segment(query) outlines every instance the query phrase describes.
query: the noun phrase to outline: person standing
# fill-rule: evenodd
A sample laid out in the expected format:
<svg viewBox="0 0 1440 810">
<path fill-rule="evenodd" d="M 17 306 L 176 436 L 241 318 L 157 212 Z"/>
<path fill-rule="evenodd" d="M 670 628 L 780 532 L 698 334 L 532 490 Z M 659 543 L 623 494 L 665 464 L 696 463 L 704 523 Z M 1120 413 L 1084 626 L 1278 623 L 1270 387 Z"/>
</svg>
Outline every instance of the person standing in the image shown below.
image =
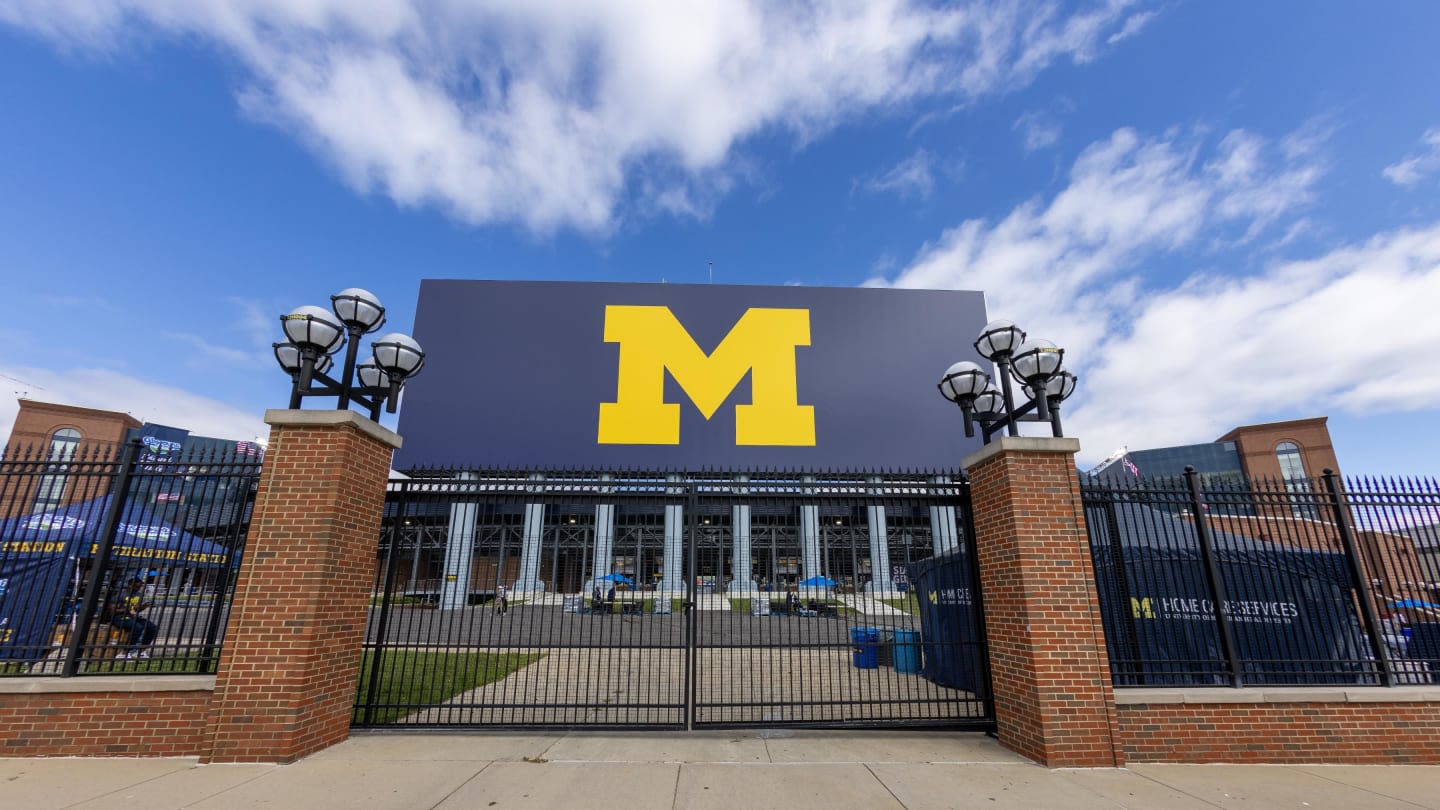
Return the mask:
<svg viewBox="0 0 1440 810">
<path fill-rule="evenodd" d="M 592 612 L 596 613 L 600 612 L 603 600 L 602 592 L 599 585 L 595 584 L 593 589 L 591 607 Z"/>
<path fill-rule="evenodd" d="M 505 586 L 497 584 L 495 600 L 495 610 L 498 615 L 505 615 L 508 611 L 508 598 Z"/>
</svg>

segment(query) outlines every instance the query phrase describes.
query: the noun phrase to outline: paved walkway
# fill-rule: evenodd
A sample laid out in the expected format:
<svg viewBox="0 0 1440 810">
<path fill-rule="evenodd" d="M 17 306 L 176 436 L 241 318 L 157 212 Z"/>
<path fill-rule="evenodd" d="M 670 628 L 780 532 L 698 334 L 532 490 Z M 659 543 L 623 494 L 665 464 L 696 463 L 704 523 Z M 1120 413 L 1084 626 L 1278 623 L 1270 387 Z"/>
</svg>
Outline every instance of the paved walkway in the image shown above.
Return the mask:
<svg viewBox="0 0 1440 810">
<path fill-rule="evenodd" d="M 696 651 L 696 717 L 702 723 L 747 723 L 887 720 L 898 718 L 981 718 L 985 707 L 968 691 L 942 687 L 916 673 L 902 673 L 890 667 L 856 669 L 849 649 L 709 648 Z M 518 648 L 507 652 L 544 652 L 543 658 L 497 681 L 456 695 L 443 703 L 398 719 L 397 724 L 530 726 L 535 725 L 684 725 L 685 649 L 556 649 Z"/>
<path fill-rule="evenodd" d="M 1124 770 L 1048 770 L 1025 761 L 984 736 L 950 733 L 769 732 L 621 735 L 585 733 L 543 735 L 455 734 L 446 735 L 366 734 L 292 765 L 198 765 L 191 759 L 0 759 L 0 805 L 27 810 L 76 807 L 101 809 L 236 808 L 501 808 L 752 809 L 925 808 L 1334 808 L 1440 808 L 1440 766 L 1201 766 L 1143 765 Z"/>
</svg>

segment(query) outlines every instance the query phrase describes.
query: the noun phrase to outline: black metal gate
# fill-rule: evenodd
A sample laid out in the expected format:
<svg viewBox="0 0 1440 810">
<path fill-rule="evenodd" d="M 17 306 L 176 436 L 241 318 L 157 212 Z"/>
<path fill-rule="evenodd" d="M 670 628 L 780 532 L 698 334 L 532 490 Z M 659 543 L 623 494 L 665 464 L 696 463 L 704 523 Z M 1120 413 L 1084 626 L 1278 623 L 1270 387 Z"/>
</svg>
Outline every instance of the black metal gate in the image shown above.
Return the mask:
<svg viewBox="0 0 1440 810">
<path fill-rule="evenodd" d="M 966 592 L 980 592 L 972 561 L 968 484 L 951 475 L 532 473 L 449 470 L 416 472 L 391 484 L 377 562 L 377 578 L 353 723 L 358 726 L 678 728 L 760 726 L 849 727 L 904 726 L 994 728 L 984 636 L 956 637 L 935 617 L 943 599 L 908 588 L 909 564 L 941 554 L 965 563 Z M 958 684 L 950 675 L 959 663 L 985 676 Z M 974 611 L 972 626 L 982 627 L 978 600 L 955 609 Z"/>
</svg>

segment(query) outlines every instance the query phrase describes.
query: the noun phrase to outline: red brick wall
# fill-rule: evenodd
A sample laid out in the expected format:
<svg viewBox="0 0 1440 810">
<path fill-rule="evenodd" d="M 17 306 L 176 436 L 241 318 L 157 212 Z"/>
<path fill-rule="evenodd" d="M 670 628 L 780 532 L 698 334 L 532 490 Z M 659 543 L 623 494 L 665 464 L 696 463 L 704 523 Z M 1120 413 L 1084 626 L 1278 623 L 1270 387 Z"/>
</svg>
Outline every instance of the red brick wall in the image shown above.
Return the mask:
<svg viewBox="0 0 1440 810">
<path fill-rule="evenodd" d="M 1348 703 L 1135 704 L 1118 706 L 1121 738 L 1128 762 L 1428 764 L 1440 764 L 1440 702 L 1374 703 Z"/>
<path fill-rule="evenodd" d="M 1074 440 L 1001 440 L 997 454 L 967 462 L 971 480 L 982 588 L 1000 742 L 1005 746 L 1051 767 L 1116 766 L 1124 763 L 1115 744 L 1115 719 L 1108 661 L 1073 458 Z"/>
<path fill-rule="evenodd" d="M 343 740 L 348 736 L 373 577 L 375 552 L 391 455 L 399 438 L 349 412 L 273 411 L 266 415 L 272 431 L 249 531 L 246 554 L 226 632 L 209 725 L 210 747 L 206 762 L 289 762 Z"/>
<path fill-rule="evenodd" d="M 211 691 L 187 691 L 0 693 L 0 756 L 195 756 L 201 753 Z"/>
</svg>

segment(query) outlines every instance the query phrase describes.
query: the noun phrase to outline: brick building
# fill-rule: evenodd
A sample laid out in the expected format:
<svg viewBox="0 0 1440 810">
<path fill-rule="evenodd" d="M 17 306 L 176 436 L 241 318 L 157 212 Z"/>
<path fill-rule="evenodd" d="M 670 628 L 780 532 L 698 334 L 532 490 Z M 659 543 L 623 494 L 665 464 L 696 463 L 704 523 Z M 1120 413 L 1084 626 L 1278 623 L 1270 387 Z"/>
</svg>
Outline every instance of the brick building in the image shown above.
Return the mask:
<svg viewBox="0 0 1440 810">
<path fill-rule="evenodd" d="M 129 432 L 141 428 L 143 423 L 128 414 L 99 409 L 21 399 L 18 412 L 4 453 L 6 460 L 31 461 L 57 466 L 54 474 L 38 478 L 17 475 L 15 484 L 0 491 L 0 518 L 34 511 L 66 505 L 88 497 L 79 480 L 60 469 L 66 461 L 105 457 L 114 454 Z"/>
<path fill-rule="evenodd" d="M 1090 471 L 1091 475 L 1112 479 L 1134 476 L 1182 476 L 1186 466 L 1193 466 L 1206 483 L 1238 483 L 1246 480 L 1269 479 L 1290 482 L 1318 478 L 1326 468 L 1341 472 L 1327 426 L 1328 417 L 1323 416 L 1237 427 L 1209 443 L 1136 450 L 1125 449 L 1111 456 Z"/>
</svg>

